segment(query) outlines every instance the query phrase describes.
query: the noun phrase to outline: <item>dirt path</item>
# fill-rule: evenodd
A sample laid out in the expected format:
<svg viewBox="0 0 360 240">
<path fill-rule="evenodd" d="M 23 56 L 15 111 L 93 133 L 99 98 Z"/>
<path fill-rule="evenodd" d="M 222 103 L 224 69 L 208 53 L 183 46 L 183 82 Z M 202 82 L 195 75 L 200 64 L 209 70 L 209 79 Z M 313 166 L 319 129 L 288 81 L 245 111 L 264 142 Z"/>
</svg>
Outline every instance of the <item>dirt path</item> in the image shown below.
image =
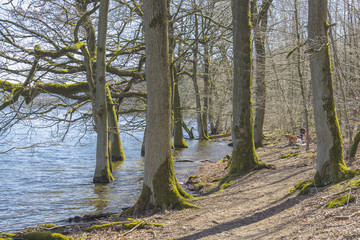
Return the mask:
<svg viewBox="0 0 360 240">
<path fill-rule="evenodd" d="M 289 235 L 297 232 L 296 220 L 296 216 L 291 216 L 289 210 L 300 203 L 305 197 L 295 197 L 295 195 L 289 195 L 289 188 L 293 187 L 295 183 L 309 178 L 314 168 L 313 164 L 309 164 L 309 159 L 296 159 L 292 158 L 284 159 L 280 159 L 284 152 L 296 152 L 297 150 L 282 149 L 276 146 L 266 148 L 258 152 L 259 158 L 269 164 L 274 164 L 277 169 L 265 169 L 251 173 L 241 178 L 234 181 L 228 188 L 221 192 L 194 200 L 193 199 L 192 203 L 202 208 L 198 210 L 187 210 L 156 215 L 151 217 L 150 220 L 165 224 L 166 227 L 157 232 L 158 239 L 177 239 L 181 240 L 208 239 L 274 239 Z"/>
</svg>

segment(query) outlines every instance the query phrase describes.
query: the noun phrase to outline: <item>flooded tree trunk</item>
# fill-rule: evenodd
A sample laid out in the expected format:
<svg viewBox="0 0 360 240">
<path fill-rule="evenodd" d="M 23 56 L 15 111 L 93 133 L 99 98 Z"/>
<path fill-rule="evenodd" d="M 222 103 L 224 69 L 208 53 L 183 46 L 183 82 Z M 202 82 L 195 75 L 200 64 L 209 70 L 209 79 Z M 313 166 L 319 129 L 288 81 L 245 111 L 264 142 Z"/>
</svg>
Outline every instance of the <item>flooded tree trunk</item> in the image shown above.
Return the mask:
<svg viewBox="0 0 360 240">
<path fill-rule="evenodd" d="M 234 62 L 233 103 L 233 121 L 232 132 L 233 146 L 232 159 L 230 169 L 230 174 L 238 175 L 250 170 L 258 166 L 264 165 L 258 158 L 255 150 L 253 134 L 252 113 L 251 84 L 251 26 L 249 12 L 250 0 L 233 0 L 233 40 Z"/>
<path fill-rule="evenodd" d="M 145 146 L 145 157 L 144 180 L 142 191 L 139 198 L 133 207 L 127 210 L 127 213 L 136 213 L 144 212 L 149 209 L 165 209 L 169 207 L 179 209 L 192 206 L 186 202 L 185 197 L 191 197 L 184 192 L 178 183 L 175 176 L 173 162 L 171 146 L 170 142 L 171 138 L 171 89 L 169 59 L 168 24 L 167 13 L 167 0 L 158 1 L 144 1 L 144 18 L 146 66 L 145 68 L 147 92 L 147 124 Z"/>
<path fill-rule="evenodd" d="M 204 78 L 203 76 L 204 83 L 204 87 L 203 106 L 203 112 L 202 116 L 203 126 L 203 130 L 206 137 L 208 137 L 208 124 L 209 108 L 208 110 L 209 104 L 209 100 L 210 92 L 209 94 L 210 82 L 210 63 L 209 46 L 209 42 L 205 39 L 203 44 L 204 50 Z"/>
<path fill-rule="evenodd" d="M 95 172 L 93 180 L 94 183 L 107 183 L 112 181 L 113 179 L 110 166 L 111 164 L 109 157 L 108 130 L 108 118 L 106 94 L 106 42 L 107 28 L 108 16 L 109 0 L 102 0 L 100 4 L 99 19 L 99 26 L 97 52 L 96 79 L 96 92 L 95 119 L 96 128 L 97 136 L 96 159 L 96 165 Z"/>
<path fill-rule="evenodd" d="M 173 105 L 174 117 L 174 147 L 177 148 L 188 148 L 188 146 L 184 138 L 182 127 L 182 123 L 181 104 L 180 98 L 179 87 L 178 88 L 179 82 L 178 75 L 176 70 L 176 66 L 173 66 L 174 76 L 174 83 L 173 92 L 174 98 L 173 96 L 174 101 Z"/>
<path fill-rule="evenodd" d="M 199 139 L 202 140 L 206 140 L 209 138 L 208 137 L 204 130 L 202 117 L 202 113 L 201 100 L 200 91 L 197 78 L 197 71 L 198 51 L 198 24 L 197 17 L 196 15 L 194 16 L 195 20 L 195 46 L 193 50 L 193 68 L 192 79 L 195 93 L 196 107 L 197 124 Z"/>
<path fill-rule="evenodd" d="M 308 25 L 309 46 L 312 53 L 310 60 L 311 79 L 313 87 L 314 108 L 314 112 L 317 141 L 317 163 L 315 181 L 316 185 L 321 185 L 338 182 L 353 175 L 355 173 L 348 169 L 345 164 L 343 155 L 342 138 L 336 113 L 335 103 L 333 90 L 331 65 L 329 44 L 328 39 L 328 31 L 329 25 L 327 21 L 328 13 L 327 0 L 316 0 L 318 1 L 308 0 L 309 8 Z"/>
<path fill-rule="evenodd" d="M 118 123 L 118 118 L 115 107 L 114 103 L 111 96 L 109 87 L 107 86 L 106 85 L 107 102 L 108 114 L 109 120 L 108 118 L 110 135 L 111 153 L 111 160 L 114 161 L 123 161 L 125 160 L 125 156 L 120 136 L 119 124 Z"/>
</svg>

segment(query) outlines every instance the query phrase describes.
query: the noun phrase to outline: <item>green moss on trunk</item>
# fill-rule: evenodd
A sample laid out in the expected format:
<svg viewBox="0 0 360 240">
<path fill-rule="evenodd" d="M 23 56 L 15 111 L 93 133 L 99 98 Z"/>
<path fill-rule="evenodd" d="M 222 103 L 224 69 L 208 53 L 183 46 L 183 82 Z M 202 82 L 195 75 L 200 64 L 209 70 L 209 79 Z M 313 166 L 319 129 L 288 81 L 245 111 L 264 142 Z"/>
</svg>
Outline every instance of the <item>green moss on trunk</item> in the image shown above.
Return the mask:
<svg viewBox="0 0 360 240">
<path fill-rule="evenodd" d="M 354 138 L 353 144 L 352 145 L 350 149 L 349 156 L 351 157 L 355 157 L 357 151 L 358 145 L 360 141 L 360 129 L 356 134 Z"/>
<path fill-rule="evenodd" d="M 102 176 L 94 176 L 93 181 L 93 183 L 109 183 L 113 181 L 114 179 L 112 174 L 111 171 L 110 167 L 106 167 L 106 169 L 102 170 L 101 175 Z"/>
<path fill-rule="evenodd" d="M 170 207 L 175 209 L 194 208 L 195 206 L 188 203 L 184 197 L 180 193 L 180 192 L 184 194 L 184 191 L 178 183 L 174 172 L 173 159 L 171 155 L 158 169 L 154 176 L 153 182 L 154 190 L 154 196 L 156 201 L 154 208 L 160 208 L 163 210 Z"/>
<path fill-rule="evenodd" d="M 173 161 L 172 157 L 171 157 L 159 167 L 154 177 L 153 184 L 154 188 L 154 192 L 151 191 L 150 187 L 145 184 L 143 186 L 141 194 L 134 206 L 126 210 L 122 215 L 128 215 L 140 213 L 143 213 L 148 210 L 165 210 L 169 208 L 172 209 L 197 208 L 196 206 L 188 203 L 186 199 L 188 198 L 192 198 L 192 196 L 184 191 L 176 179 L 174 172 Z M 155 199 L 155 204 L 150 200 L 153 198 Z"/>
</svg>

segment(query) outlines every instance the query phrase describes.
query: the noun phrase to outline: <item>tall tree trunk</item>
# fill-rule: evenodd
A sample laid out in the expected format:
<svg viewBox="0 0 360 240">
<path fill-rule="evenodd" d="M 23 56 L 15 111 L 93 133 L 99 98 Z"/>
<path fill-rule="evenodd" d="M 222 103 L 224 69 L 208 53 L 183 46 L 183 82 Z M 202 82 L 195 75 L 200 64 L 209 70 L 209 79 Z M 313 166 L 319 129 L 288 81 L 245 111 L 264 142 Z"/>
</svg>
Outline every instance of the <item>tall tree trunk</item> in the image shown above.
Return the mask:
<svg viewBox="0 0 360 240">
<path fill-rule="evenodd" d="M 315 180 L 315 184 L 320 185 L 338 182 L 353 175 L 355 172 L 350 170 L 346 167 L 343 156 L 342 138 L 336 113 L 335 103 L 333 90 L 329 43 L 328 40 L 328 30 L 329 26 L 327 20 L 328 9 L 327 8 L 327 0 L 309 0 L 308 30 L 309 44 L 310 49 L 313 53 L 310 57 L 310 61 L 311 79 L 313 87 L 314 111 L 317 140 L 317 163 Z"/>
<path fill-rule="evenodd" d="M 88 3 L 80 0 L 76 0 L 76 6 L 78 13 L 84 16 L 84 21 L 83 26 L 85 30 L 87 46 L 88 50 L 82 49 L 86 59 L 86 55 L 89 54 L 88 58 L 95 58 L 96 56 L 96 39 L 95 28 L 91 21 L 91 17 L 86 16 Z M 121 161 L 125 159 L 125 155 L 123 150 L 118 123 L 117 116 L 112 107 L 108 106 L 109 115 L 110 135 L 111 142 L 109 148 L 111 151 L 112 160 L 117 161 Z M 93 81 L 88 79 L 93 79 L 93 75 L 92 71 L 93 65 L 89 59 L 87 66 L 87 74 L 88 82 Z M 95 92 L 90 83 L 90 91 L 93 109 L 97 108 L 96 107 Z M 111 96 L 107 92 L 107 97 L 108 103 L 112 103 Z M 108 92 L 108 88 L 106 91 Z"/>
<path fill-rule="evenodd" d="M 99 26 L 97 52 L 96 79 L 96 97 L 95 120 L 97 136 L 96 161 L 96 165 L 95 172 L 93 180 L 94 183 L 107 183 L 112 181 L 113 177 L 111 173 L 111 169 L 108 148 L 108 117 L 106 95 L 106 42 L 107 28 L 108 16 L 109 0 L 101 0 L 100 6 L 99 17 Z"/>
<path fill-rule="evenodd" d="M 337 53 L 337 49 L 335 43 L 336 43 L 332 33 L 332 31 L 330 28 L 329 34 L 331 42 L 332 49 L 334 54 L 335 65 L 336 69 L 336 75 L 338 80 L 340 93 L 342 99 L 343 105 L 343 110 L 345 117 L 345 124 L 348 131 L 349 137 L 349 149 L 352 144 L 352 131 L 351 126 L 349 120 L 348 110 L 347 105 L 347 101 L 344 89 L 343 82 L 344 80 L 346 83 L 346 76 L 343 72 L 342 68 L 339 64 L 339 59 Z M 331 18 L 329 15 L 329 19 L 331 22 Z"/>
<path fill-rule="evenodd" d="M 230 168 L 230 174 L 238 175 L 255 168 L 260 167 L 265 165 L 258 158 L 255 150 L 253 134 L 251 86 L 251 26 L 249 13 L 250 1 L 248 0 L 233 0 L 233 40 L 234 62 L 233 101 L 233 120 L 232 133 L 233 145 L 232 160 Z"/>
<path fill-rule="evenodd" d="M 254 32 L 256 55 L 256 82 L 257 86 L 256 97 L 256 105 L 254 129 L 254 139 L 255 147 L 263 147 L 263 128 L 265 116 L 266 97 L 265 68 L 266 55 L 265 47 L 265 43 L 268 15 L 268 10 L 272 1 L 273 0 L 264 0 L 259 13 L 253 25 L 255 25 L 255 34 Z"/>
<path fill-rule="evenodd" d="M 144 18 L 146 65 L 145 69 L 147 89 L 147 124 L 145 146 L 145 158 L 144 181 L 142 191 L 140 197 L 133 207 L 126 212 L 131 213 L 143 212 L 148 209 L 155 209 L 159 208 L 164 210 L 169 207 L 178 208 L 190 207 L 193 205 L 188 204 L 185 197 L 190 197 L 180 186 L 177 181 L 174 171 L 172 152 L 170 143 L 171 137 L 171 86 L 169 68 L 169 51 L 167 9 L 167 5 L 166 0 L 148 0 L 144 2 Z"/>
<path fill-rule="evenodd" d="M 176 70 L 177 67 L 174 64 L 173 69 L 174 73 L 174 85 L 173 89 L 174 101 L 173 109 L 174 113 L 174 147 L 177 148 L 188 148 L 188 146 L 184 138 L 182 127 L 182 122 L 181 105 L 179 89 L 179 77 Z"/>
<path fill-rule="evenodd" d="M 209 104 L 209 98 L 210 78 L 210 59 L 209 48 L 209 44 L 208 40 L 205 39 L 203 44 L 204 50 L 204 78 L 203 76 L 204 84 L 204 91 L 203 102 L 202 121 L 204 134 L 208 137 L 208 122 L 209 108 L 208 110 Z"/>
<path fill-rule="evenodd" d="M 193 52 L 193 69 L 192 78 L 194 87 L 196 104 L 197 123 L 199 139 L 202 140 L 207 140 L 208 138 L 207 133 L 205 133 L 203 125 L 202 114 L 201 100 L 200 91 L 197 78 L 197 71 L 198 51 L 198 34 L 199 36 L 198 29 L 198 25 L 197 16 L 195 15 L 195 41 Z"/>
<path fill-rule="evenodd" d="M 308 109 L 306 104 L 305 89 L 304 82 L 305 82 L 302 71 L 301 70 L 301 50 L 298 46 L 297 50 L 298 54 L 297 55 L 297 69 L 300 82 L 300 86 L 302 99 L 302 103 L 304 110 L 305 125 L 306 131 L 306 151 L 310 150 L 309 149 L 310 132 L 309 129 L 309 122 Z M 299 24 L 298 11 L 298 7 L 297 0 L 294 1 L 295 9 L 295 24 L 297 40 L 297 45 L 300 46 L 301 43 L 300 38 Z"/>
</svg>

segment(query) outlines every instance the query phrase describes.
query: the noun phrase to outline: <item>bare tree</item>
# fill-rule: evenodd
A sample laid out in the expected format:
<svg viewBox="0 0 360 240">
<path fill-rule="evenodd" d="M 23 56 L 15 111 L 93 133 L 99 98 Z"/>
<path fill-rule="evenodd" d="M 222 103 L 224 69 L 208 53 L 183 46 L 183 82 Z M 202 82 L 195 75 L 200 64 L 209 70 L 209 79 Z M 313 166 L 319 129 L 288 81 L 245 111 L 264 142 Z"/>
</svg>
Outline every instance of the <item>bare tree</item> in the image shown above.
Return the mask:
<svg viewBox="0 0 360 240">
<path fill-rule="evenodd" d="M 234 62 L 233 98 L 233 124 L 232 129 L 233 149 L 231 161 L 230 172 L 231 174 L 238 175 L 252 169 L 267 166 L 258 159 L 255 149 L 253 131 L 251 84 L 251 26 L 249 12 L 250 4 L 250 0 L 233 0 L 233 40 Z"/>
<path fill-rule="evenodd" d="M 171 89 L 169 61 L 169 49 L 167 7 L 167 0 L 149 0 L 144 2 L 144 21 L 146 52 L 146 64 L 145 68 L 146 74 L 148 94 L 147 120 L 145 146 L 145 158 L 144 181 L 142 191 L 140 197 L 133 207 L 128 210 L 127 213 L 135 213 L 155 208 L 166 209 L 167 207 L 178 208 L 193 207 L 185 200 L 190 196 L 180 187 L 175 176 L 170 142 L 171 136 Z"/>
<path fill-rule="evenodd" d="M 309 0 L 308 32 L 310 52 L 314 53 L 310 56 L 310 63 L 311 77 L 313 89 L 315 124 L 317 137 L 317 163 L 315 180 L 315 184 L 322 185 L 336 182 L 354 175 L 356 172 L 348 169 L 345 164 L 343 154 L 342 138 L 336 113 L 332 79 L 332 74 L 330 58 L 330 54 L 328 36 L 328 30 L 329 26 L 328 21 L 327 0 Z"/>
</svg>

